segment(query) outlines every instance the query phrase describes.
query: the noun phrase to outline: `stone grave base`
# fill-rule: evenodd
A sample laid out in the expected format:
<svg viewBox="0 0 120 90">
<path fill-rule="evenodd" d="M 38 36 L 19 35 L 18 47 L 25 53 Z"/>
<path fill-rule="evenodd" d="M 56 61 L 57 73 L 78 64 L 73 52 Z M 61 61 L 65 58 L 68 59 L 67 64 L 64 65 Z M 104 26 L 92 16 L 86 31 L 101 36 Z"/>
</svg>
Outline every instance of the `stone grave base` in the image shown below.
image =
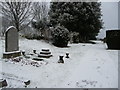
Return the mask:
<svg viewBox="0 0 120 90">
<path fill-rule="evenodd" d="M 4 52 L 3 54 L 3 58 L 8 58 L 21 56 L 21 52 L 19 51 L 16 51 L 12 52 Z"/>
<path fill-rule="evenodd" d="M 52 57 L 52 55 L 48 55 L 40 54 L 37 56 L 43 58 L 48 58 Z"/>
<path fill-rule="evenodd" d="M 49 49 L 41 49 L 43 50 L 39 53 L 41 54 L 38 54 L 38 57 L 43 58 L 48 58 L 52 57 L 51 53 Z"/>
</svg>

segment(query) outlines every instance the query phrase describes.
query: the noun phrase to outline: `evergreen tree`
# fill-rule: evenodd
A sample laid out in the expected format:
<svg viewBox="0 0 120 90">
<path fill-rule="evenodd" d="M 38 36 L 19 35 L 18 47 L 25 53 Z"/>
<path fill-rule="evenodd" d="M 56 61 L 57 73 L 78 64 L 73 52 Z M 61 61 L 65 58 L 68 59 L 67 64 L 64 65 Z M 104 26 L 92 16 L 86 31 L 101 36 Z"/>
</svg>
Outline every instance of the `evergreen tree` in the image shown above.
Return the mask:
<svg viewBox="0 0 120 90">
<path fill-rule="evenodd" d="M 80 42 L 85 42 L 91 39 L 91 38 L 95 38 L 96 36 L 99 32 L 99 31 L 102 27 L 102 22 L 101 15 L 102 17 L 101 11 L 101 7 L 100 9 L 101 3 L 99 2 L 51 2 L 50 10 L 49 14 L 50 18 L 50 22 L 54 27 L 57 24 L 63 25 L 65 27 L 70 31 L 74 31 L 79 33 L 79 36 Z"/>
</svg>

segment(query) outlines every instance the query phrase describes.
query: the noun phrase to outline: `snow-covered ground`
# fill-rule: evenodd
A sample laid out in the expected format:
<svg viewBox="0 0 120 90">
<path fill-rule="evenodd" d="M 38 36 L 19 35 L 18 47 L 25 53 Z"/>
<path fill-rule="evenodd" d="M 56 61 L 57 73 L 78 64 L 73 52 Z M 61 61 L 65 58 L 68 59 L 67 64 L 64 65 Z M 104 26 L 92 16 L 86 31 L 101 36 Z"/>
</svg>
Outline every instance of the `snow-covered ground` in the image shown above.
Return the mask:
<svg viewBox="0 0 120 90">
<path fill-rule="evenodd" d="M 77 44 L 69 44 L 69 47 L 65 48 L 59 48 L 47 43 L 43 41 L 34 40 L 20 39 L 19 42 L 20 50 L 25 50 L 27 54 L 31 52 L 32 52 L 33 49 L 36 49 L 38 54 L 40 52 L 42 48 L 49 48 L 52 53 L 53 57 L 52 57 L 48 59 L 44 59 L 44 61 L 36 61 L 40 64 L 39 67 L 33 66 L 28 64 L 28 65 L 25 64 L 21 62 L 14 62 L 10 60 L 1 59 L 0 62 L 0 66 L 3 66 L 0 70 L 0 75 L 1 77 L 6 79 L 8 83 L 7 87 L 14 88 L 20 88 L 24 87 L 24 81 L 29 80 L 31 81 L 30 85 L 28 85 L 28 88 L 118 88 L 118 51 L 116 50 L 106 50 L 106 44 L 105 44 L 100 41 L 96 41 L 97 44 L 85 44 L 81 43 Z M 59 55 L 65 55 L 66 51 L 70 53 L 70 58 L 64 58 L 65 63 L 63 64 L 57 63 L 59 59 Z M 4 40 L 0 40 L 0 58 L 2 58 L 2 53 L 4 46 Z M 29 60 L 25 59 L 24 61 L 33 61 L 29 59 L 27 59 Z"/>
</svg>

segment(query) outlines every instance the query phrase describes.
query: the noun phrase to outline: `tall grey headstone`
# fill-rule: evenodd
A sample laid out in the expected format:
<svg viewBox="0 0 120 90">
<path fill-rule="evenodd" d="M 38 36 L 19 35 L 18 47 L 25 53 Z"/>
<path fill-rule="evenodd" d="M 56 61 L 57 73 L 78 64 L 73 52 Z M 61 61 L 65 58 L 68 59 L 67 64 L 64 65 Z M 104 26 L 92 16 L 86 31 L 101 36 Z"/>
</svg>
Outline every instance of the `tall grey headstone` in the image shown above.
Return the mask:
<svg viewBox="0 0 120 90">
<path fill-rule="evenodd" d="M 5 51 L 8 52 L 18 51 L 19 50 L 18 43 L 18 34 L 17 29 L 13 26 L 9 27 L 6 31 L 5 36 Z"/>
<path fill-rule="evenodd" d="M 3 54 L 3 58 L 7 58 L 16 57 L 21 55 L 21 52 L 19 50 L 19 42 L 18 33 L 17 29 L 13 26 L 11 26 L 6 30 L 5 35 L 5 52 Z"/>
</svg>

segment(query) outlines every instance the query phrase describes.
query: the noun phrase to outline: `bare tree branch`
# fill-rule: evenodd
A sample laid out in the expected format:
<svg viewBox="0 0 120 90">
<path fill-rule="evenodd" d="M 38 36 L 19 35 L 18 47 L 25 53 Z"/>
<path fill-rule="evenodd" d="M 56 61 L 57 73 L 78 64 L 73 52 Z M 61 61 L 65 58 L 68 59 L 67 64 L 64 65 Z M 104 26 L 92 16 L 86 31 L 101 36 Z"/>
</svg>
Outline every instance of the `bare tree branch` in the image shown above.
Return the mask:
<svg viewBox="0 0 120 90">
<path fill-rule="evenodd" d="M 31 2 L 16 2 L 18 1 L 14 2 L 11 2 L 11 0 L 8 1 L 10 2 L 6 1 L 8 2 L 1 2 L 0 5 L 1 9 L 2 7 L 2 11 L 0 11 L 1 14 L 9 20 L 11 20 L 9 21 L 13 23 L 12 24 L 16 27 L 19 32 L 23 24 L 25 24 L 25 23 L 28 19 L 30 16 L 30 12 L 31 8 L 30 10 L 31 4 Z"/>
<path fill-rule="evenodd" d="M 48 14 L 49 8 L 48 10 L 49 6 L 48 8 L 48 2 L 34 2 L 32 6 L 32 10 L 35 16 L 35 19 L 39 21 L 45 18 L 48 18 Z"/>
</svg>

